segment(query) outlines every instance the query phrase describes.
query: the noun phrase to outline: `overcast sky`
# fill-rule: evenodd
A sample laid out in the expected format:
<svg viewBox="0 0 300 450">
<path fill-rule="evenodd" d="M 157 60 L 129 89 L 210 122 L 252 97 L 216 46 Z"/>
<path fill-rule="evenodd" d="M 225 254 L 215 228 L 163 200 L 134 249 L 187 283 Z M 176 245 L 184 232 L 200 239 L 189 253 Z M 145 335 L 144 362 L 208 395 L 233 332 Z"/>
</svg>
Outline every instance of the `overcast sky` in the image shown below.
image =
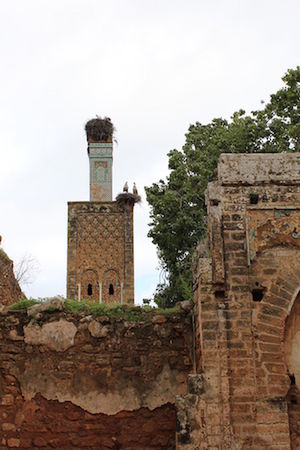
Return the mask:
<svg viewBox="0 0 300 450">
<path fill-rule="evenodd" d="M 85 122 L 96 115 L 110 117 L 117 128 L 117 144 L 114 149 L 114 197 L 120 192 L 125 181 L 136 182 L 143 199 L 142 206 L 135 206 L 135 281 L 137 302 L 153 293 L 159 274 L 155 248 L 147 237 L 149 213 L 143 188 L 167 176 L 167 152 L 174 148 L 181 148 L 189 125 L 197 121 L 207 123 L 214 117 L 229 117 L 236 109 L 243 108 L 247 111 L 260 107 L 260 102 L 282 86 L 281 78 L 287 70 L 299 64 L 299 22 L 300 0 L 108 0 L 0 0 L 0 51 L 1 59 L 0 82 L 0 230 L 4 250 L 16 263 L 26 254 L 32 255 L 39 263 L 39 272 L 34 283 L 23 288 L 28 296 L 43 297 L 66 293 L 67 217 L 67 201 L 89 200 L 89 174 L 84 127 Z"/>
</svg>

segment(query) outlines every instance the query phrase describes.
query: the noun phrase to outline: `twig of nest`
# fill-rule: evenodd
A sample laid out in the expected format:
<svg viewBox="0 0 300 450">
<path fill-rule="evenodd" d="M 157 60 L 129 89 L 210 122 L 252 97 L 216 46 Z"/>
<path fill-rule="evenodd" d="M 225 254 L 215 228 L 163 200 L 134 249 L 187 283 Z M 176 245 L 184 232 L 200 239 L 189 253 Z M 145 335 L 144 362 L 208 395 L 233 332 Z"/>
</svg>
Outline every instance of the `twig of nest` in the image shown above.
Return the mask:
<svg viewBox="0 0 300 450">
<path fill-rule="evenodd" d="M 121 205 L 133 205 L 141 202 L 141 197 L 140 195 L 127 192 L 123 192 L 123 193 L 118 194 L 116 198 L 116 202 Z"/>
<path fill-rule="evenodd" d="M 102 119 L 101 117 L 97 117 L 88 121 L 85 126 L 85 130 L 87 135 L 88 142 L 112 142 L 112 138 L 115 130 L 114 126 L 110 118 L 106 117 Z"/>
</svg>

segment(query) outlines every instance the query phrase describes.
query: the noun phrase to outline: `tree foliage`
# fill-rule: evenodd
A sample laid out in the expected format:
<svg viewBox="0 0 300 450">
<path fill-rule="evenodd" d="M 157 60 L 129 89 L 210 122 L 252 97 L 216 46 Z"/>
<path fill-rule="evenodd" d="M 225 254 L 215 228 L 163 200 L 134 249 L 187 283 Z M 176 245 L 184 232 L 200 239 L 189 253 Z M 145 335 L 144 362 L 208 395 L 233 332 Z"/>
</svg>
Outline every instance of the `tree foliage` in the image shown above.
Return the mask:
<svg viewBox="0 0 300 450">
<path fill-rule="evenodd" d="M 282 79 L 284 84 L 280 90 L 270 96 L 270 101 L 261 109 L 248 114 L 243 110 L 234 113 L 230 119 L 216 118 L 206 125 L 197 122 L 190 126 L 182 150 L 173 149 L 168 153 L 170 173 L 166 179 L 145 188 L 148 202 L 151 208 L 150 216 L 151 218 L 149 235 L 157 247 L 162 270 L 167 274 L 167 282 L 158 285 L 154 299 L 159 306 L 171 306 L 180 300 L 190 299 L 192 295 L 192 284 L 191 263 L 192 253 L 198 242 L 205 236 L 206 222 L 205 191 L 207 183 L 215 174 L 220 153 L 248 153 L 289 152 L 300 151 L 300 66 L 295 69 L 290 69 Z"/>
</svg>

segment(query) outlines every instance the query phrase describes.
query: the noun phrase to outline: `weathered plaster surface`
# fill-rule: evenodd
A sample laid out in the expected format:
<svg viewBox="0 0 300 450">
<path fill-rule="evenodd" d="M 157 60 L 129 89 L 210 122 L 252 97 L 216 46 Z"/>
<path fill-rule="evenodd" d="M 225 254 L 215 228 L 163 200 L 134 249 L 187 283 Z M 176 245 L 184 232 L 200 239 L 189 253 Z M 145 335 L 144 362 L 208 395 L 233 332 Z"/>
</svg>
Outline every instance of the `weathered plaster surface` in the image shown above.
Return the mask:
<svg viewBox="0 0 300 450">
<path fill-rule="evenodd" d="M 186 390 L 186 386 L 177 370 L 172 370 L 166 363 L 155 380 L 145 383 L 141 383 L 137 377 L 130 377 L 126 376 L 116 380 L 116 384 L 108 390 L 99 376 L 95 375 L 88 370 L 77 370 L 71 380 L 64 382 L 57 374 L 52 367 L 48 368 L 40 363 L 39 358 L 35 358 L 30 361 L 29 365 L 23 373 L 13 369 L 13 373 L 19 381 L 23 395 L 25 400 L 32 400 L 38 393 L 48 400 L 57 400 L 61 402 L 69 401 L 87 411 L 94 414 L 99 413 L 110 415 L 116 414 L 121 411 L 131 411 L 146 407 L 152 410 L 164 404 L 175 402 L 176 395 L 180 395 L 184 394 Z"/>
<path fill-rule="evenodd" d="M 218 179 L 222 185 L 253 185 L 279 183 L 282 184 L 300 184 L 300 174 L 299 170 L 300 162 L 300 153 L 254 154 L 243 154 L 221 154 L 218 167 Z"/>
<path fill-rule="evenodd" d="M 20 449 L 45 447 L 49 448 L 102 450 L 124 448 L 135 450 L 146 449 L 174 449 L 175 435 L 175 397 L 186 393 L 188 375 L 192 370 L 192 327 L 190 309 L 183 303 L 183 308 L 173 315 L 144 315 L 141 321 L 104 316 L 94 317 L 82 314 L 77 316 L 61 311 L 42 308 L 20 313 L 3 313 L 0 317 L 0 429 L 2 433 L 1 450 L 16 444 Z"/>
</svg>

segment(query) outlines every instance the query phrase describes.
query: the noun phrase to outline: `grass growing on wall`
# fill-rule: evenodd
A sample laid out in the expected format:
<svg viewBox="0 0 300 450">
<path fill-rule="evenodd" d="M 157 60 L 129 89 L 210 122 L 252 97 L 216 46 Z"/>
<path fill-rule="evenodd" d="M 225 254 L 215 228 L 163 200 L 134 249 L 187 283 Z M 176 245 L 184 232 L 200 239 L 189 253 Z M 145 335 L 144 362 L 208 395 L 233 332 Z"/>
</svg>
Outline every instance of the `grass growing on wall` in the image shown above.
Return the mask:
<svg viewBox="0 0 300 450">
<path fill-rule="evenodd" d="M 72 300 L 65 300 L 64 305 L 64 310 L 68 313 L 75 315 L 91 315 L 95 317 L 100 316 L 106 316 L 109 318 L 119 319 L 131 321 L 137 321 L 150 320 L 155 315 L 163 315 L 170 316 L 179 312 L 180 311 L 179 307 L 167 308 L 168 309 L 157 308 L 153 308 L 150 306 L 138 306 L 123 304 L 105 304 L 93 303 L 89 301 L 82 301 L 80 302 Z M 44 302 L 40 299 L 23 299 L 9 307 L 9 311 L 24 311 L 36 304 Z M 51 313 L 57 311 L 49 306 L 49 309 L 44 313 Z"/>
<path fill-rule="evenodd" d="M 32 306 L 38 303 L 42 303 L 38 300 L 32 299 L 23 299 L 9 306 L 9 310 L 14 311 L 19 311 L 26 310 Z"/>
<path fill-rule="evenodd" d="M 179 311 L 177 307 L 166 309 L 153 308 L 150 306 L 138 306 L 123 304 L 106 304 L 92 303 L 88 301 L 81 301 L 81 302 L 70 300 L 65 300 L 65 307 L 66 311 L 74 314 L 78 314 L 83 312 L 95 316 L 99 316 L 104 315 L 113 318 L 118 318 L 126 320 L 142 320 L 147 318 L 147 316 L 151 317 L 152 315 L 161 314 L 171 315 Z"/>
</svg>

